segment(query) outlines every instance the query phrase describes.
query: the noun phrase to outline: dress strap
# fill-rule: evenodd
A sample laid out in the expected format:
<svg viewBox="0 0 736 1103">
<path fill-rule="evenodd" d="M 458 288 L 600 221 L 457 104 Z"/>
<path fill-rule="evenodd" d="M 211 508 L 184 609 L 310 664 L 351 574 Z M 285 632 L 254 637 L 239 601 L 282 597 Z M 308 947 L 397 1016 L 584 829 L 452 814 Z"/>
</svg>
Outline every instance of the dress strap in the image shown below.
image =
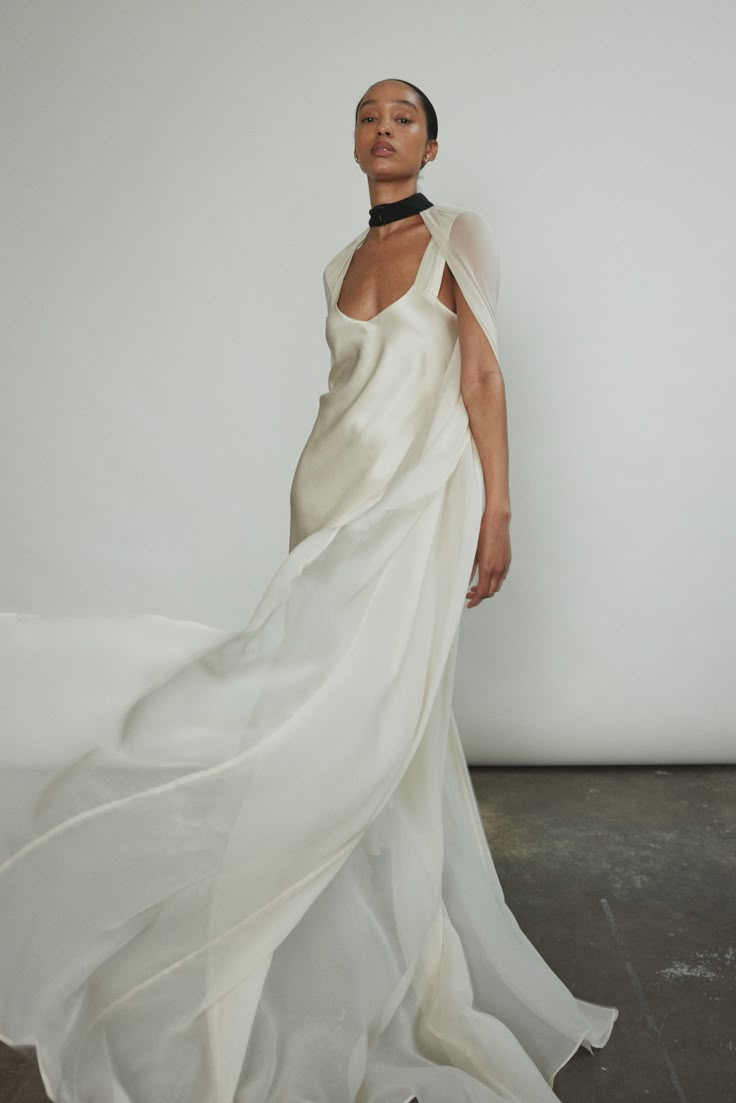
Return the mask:
<svg viewBox="0 0 736 1103">
<path fill-rule="evenodd" d="M 417 284 L 429 292 L 434 296 L 438 296 L 444 272 L 445 260 L 434 238 L 432 238 L 423 257 L 417 277 Z"/>
</svg>

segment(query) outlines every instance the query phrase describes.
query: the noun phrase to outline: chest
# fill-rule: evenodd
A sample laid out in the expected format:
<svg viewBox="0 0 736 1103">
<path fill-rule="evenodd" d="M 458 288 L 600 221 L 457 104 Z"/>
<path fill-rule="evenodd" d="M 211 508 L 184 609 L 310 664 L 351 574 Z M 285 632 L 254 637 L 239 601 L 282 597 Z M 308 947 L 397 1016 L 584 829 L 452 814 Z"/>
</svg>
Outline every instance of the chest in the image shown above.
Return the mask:
<svg viewBox="0 0 736 1103">
<path fill-rule="evenodd" d="M 396 235 L 397 240 L 376 242 L 368 239 L 354 251 L 339 286 L 336 308 L 345 315 L 357 321 L 368 321 L 380 314 L 407 294 L 410 289 L 418 283 L 423 272 L 431 263 L 431 235 L 424 227 L 422 232 L 413 234 L 410 239 L 403 239 Z M 434 292 L 443 305 L 455 313 L 454 276 L 438 254 L 435 263 Z"/>
</svg>

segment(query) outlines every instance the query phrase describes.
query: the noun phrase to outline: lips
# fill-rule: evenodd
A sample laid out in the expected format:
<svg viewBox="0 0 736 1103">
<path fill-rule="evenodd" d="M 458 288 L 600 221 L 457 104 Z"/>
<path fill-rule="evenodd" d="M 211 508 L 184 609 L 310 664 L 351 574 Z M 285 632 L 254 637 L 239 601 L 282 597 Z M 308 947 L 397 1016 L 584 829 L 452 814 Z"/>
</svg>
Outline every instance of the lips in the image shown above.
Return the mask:
<svg viewBox="0 0 736 1103">
<path fill-rule="evenodd" d="M 371 149 L 371 154 L 382 156 L 395 152 L 394 148 L 387 142 L 381 142 L 375 144 Z"/>
</svg>

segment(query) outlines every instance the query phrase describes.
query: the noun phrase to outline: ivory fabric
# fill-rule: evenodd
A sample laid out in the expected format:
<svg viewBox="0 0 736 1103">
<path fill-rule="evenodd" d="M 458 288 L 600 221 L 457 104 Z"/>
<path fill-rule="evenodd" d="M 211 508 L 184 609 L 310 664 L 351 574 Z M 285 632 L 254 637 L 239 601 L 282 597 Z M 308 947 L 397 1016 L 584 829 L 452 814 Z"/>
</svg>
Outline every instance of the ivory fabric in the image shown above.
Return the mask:
<svg viewBox="0 0 736 1103">
<path fill-rule="evenodd" d="M 496 314 L 500 263 L 489 226 L 474 210 L 436 205 L 420 213 L 431 234 L 415 282 L 405 295 L 367 322 L 349 318 L 337 306 L 342 279 L 366 229 L 325 266 L 326 336 L 331 355 L 328 383 L 292 482 L 290 546 L 247 625 L 236 632 L 151 615 L 65 618 L 6 613 L 0 619 L 3 706 L 0 754 L 0 1035 L 8 1046 L 35 1047 L 47 1094 L 58 1103 L 406 1103 L 549 1103 L 555 1074 L 582 1043 L 588 1050 L 606 1044 L 619 1010 L 575 997 L 527 939 L 504 900 L 480 819 L 452 708 L 458 630 L 484 506 L 483 474 L 461 393 L 457 316 L 436 298 L 447 261 L 498 357 Z"/>
</svg>

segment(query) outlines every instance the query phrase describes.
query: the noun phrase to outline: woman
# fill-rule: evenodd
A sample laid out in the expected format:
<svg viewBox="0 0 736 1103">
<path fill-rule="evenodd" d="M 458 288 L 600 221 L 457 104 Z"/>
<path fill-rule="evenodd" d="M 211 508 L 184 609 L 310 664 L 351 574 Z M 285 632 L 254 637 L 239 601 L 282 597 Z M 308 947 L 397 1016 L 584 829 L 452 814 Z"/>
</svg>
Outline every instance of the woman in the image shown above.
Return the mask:
<svg viewBox="0 0 736 1103">
<path fill-rule="evenodd" d="M 544 1103 L 554 1100 L 553 1076 L 579 1046 L 603 1046 L 618 1010 L 576 999 L 539 956 L 507 909 L 485 839 L 451 707 L 459 614 L 497 592 L 510 566 L 505 406 L 496 343 L 497 255 L 485 220 L 470 210 L 433 205 L 416 190 L 418 169 L 438 154 L 436 115 L 425 94 L 407 82 L 387 79 L 370 87 L 356 112 L 355 156 L 369 180 L 370 227 L 336 255 L 323 271 L 332 369 L 292 483 L 290 549 L 245 629 L 236 633 L 143 617 L 122 661 L 120 640 L 131 625 L 116 619 L 4 618 L 2 666 L 18 687 L 3 725 L 2 794 L 17 816 L 0 834 L 0 1035 L 10 1046 L 35 1047 L 48 1095 L 61 1103 L 232 1103 L 448 1103 Z M 54 690 L 68 717 L 98 733 L 86 754 L 63 752 L 64 726 L 42 689 Z M 47 744 L 32 762 L 19 751 L 36 699 L 44 699 Z M 102 743 L 88 707 L 93 659 L 98 703 L 104 696 L 109 737 Z M 133 665 L 148 691 L 131 691 Z"/>
</svg>

